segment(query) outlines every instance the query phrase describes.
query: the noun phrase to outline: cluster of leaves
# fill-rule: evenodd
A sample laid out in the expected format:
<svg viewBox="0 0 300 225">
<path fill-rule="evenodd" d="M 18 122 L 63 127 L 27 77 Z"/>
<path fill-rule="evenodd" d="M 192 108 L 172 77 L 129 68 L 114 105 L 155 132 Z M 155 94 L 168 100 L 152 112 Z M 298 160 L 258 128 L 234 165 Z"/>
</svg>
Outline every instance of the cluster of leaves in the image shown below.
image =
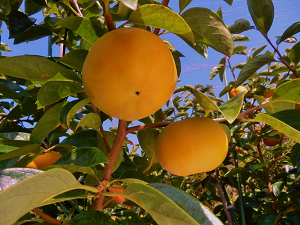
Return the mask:
<svg viewBox="0 0 300 225">
<path fill-rule="evenodd" d="M 187 7 L 192 1 L 179 0 L 179 15 L 159 2 L 151 0 L 139 0 L 101 1 L 53 1 L 25 0 L 25 12 L 19 10 L 22 1 L 2 0 L 0 18 L 6 25 L 15 44 L 31 41 L 51 35 L 51 44 L 61 45 L 63 54 L 58 58 L 28 55 L 0 58 L 0 201 L 0 224 L 26 223 L 30 224 L 65 221 L 70 224 L 219 224 L 223 223 L 248 224 L 297 224 L 300 220 L 300 215 L 297 211 L 285 213 L 287 208 L 292 205 L 300 210 L 299 193 L 300 144 L 299 110 L 295 109 L 295 104 L 300 103 L 299 66 L 300 56 L 298 42 L 283 55 L 277 48 L 284 41 L 297 41 L 293 36 L 300 31 L 300 22 L 294 23 L 279 37 L 275 47 L 267 35 L 273 21 L 274 8 L 271 0 L 248 0 L 248 6 L 254 25 L 242 18 L 227 28 L 222 19 L 222 11 L 215 12 L 203 7 Z M 102 9 L 104 5 L 109 5 L 113 24 L 120 24 L 120 28 L 131 25 L 146 29 L 162 29 L 161 33 L 170 32 L 179 36 L 192 48 L 206 59 L 208 46 L 225 55 L 211 72 L 211 80 L 218 74 L 222 82 L 226 82 L 226 70 L 231 72 L 235 80 L 227 84 L 219 97 L 229 92 L 232 88 L 242 85 L 247 86 L 250 92 L 240 94 L 225 102 L 216 97 L 210 85 L 183 86 L 176 89 L 172 100 L 163 109 L 139 121 L 150 129 L 133 129 L 131 134 L 137 137 L 138 145 L 134 145 L 126 138 L 114 165 L 111 183 L 117 182 L 125 187 L 125 191 L 119 194 L 104 192 L 104 211 L 91 210 L 93 199 L 100 191 L 96 187 L 103 178 L 104 169 L 109 163 L 107 147 L 112 148 L 118 132 L 113 126 L 115 120 L 94 108 L 85 94 L 82 85 L 81 74 L 82 66 L 88 51 L 98 38 L 108 32 L 108 20 Z M 154 154 L 155 142 L 161 129 L 160 124 L 195 116 L 208 116 L 221 122 L 230 140 L 229 153 L 223 164 L 216 171 L 185 177 L 174 176 L 161 168 Z M 38 170 L 24 168 L 43 151 L 59 151 L 63 155 L 54 165 Z M 241 33 L 250 29 L 258 30 L 275 52 L 263 52 L 266 46 L 255 49 L 248 49 L 240 43 L 249 39 Z M 272 129 L 277 129 L 287 136 L 283 144 L 269 148 L 262 143 L 263 138 L 269 136 Z M 166 41 L 174 57 L 179 76 L 181 55 L 170 42 Z M 246 55 L 246 62 L 231 66 L 230 58 L 233 54 Z M 35 24 L 35 19 L 29 17 L 39 12 L 43 12 L 44 20 L 39 24 Z M 117 204 L 110 196 L 126 197 L 124 204 Z M 263 97 L 272 88 L 276 88 L 271 98 Z M 1 42 L 0 51 L 9 50 L 8 46 Z M 110 128 L 103 132 L 103 123 L 109 123 Z M 138 148 L 142 149 L 142 154 L 137 153 Z M 133 126 L 133 122 L 128 122 L 128 126 Z M 239 76 L 234 75 L 239 70 Z"/>
</svg>

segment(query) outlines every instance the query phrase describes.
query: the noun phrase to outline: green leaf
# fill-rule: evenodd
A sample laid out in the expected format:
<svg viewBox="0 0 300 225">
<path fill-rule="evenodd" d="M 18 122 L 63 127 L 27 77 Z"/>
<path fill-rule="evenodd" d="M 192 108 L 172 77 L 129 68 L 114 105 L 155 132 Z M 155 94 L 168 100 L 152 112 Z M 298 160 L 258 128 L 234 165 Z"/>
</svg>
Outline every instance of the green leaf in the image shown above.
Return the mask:
<svg viewBox="0 0 300 225">
<path fill-rule="evenodd" d="M 228 28 L 231 33 L 234 34 L 238 34 L 248 30 L 253 29 L 254 28 L 250 25 L 249 21 L 248 21 L 244 19 L 239 19 L 235 21 L 233 25 L 232 25 Z"/>
<path fill-rule="evenodd" d="M 137 6 L 138 0 L 120 0 L 124 5 L 133 10 L 136 10 L 137 8 Z"/>
<path fill-rule="evenodd" d="M 71 165 L 89 167 L 97 165 L 101 163 L 107 163 L 109 162 L 107 158 L 103 152 L 97 148 L 93 147 L 82 147 L 80 148 L 74 149 L 68 152 L 62 156 L 59 160 L 54 163 L 54 165 Z"/>
<path fill-rule="evenodd" d="M 230 57 L 233 52 L 233 40 L 231 34 L 222 20 L 217 14 L 210 10 L 206 8 L 194 7 L 196 8 L 191 8 L 182 13 L 182 16 L 191 28 L 194 34 L 195 40 L 199 41 Z"/>
<path fill-rule="evenodd" d="M 101 123 L 101 121 L 100 116 L 95 113 L 88 113 L 81 119 L 77 125 L 76 131 L 79 127 L 83 126 L 88 127 L 89 127 L 99 132 L 100 136 L 101 134 L 99 130 Z"/>
<path fill-rule="evenodd" d="M 300 61 L 300 42 L 299 42 L 293 46 L 289 53 L 289 57 L 294 64 L 297 65 Z"/>
<path fill-rule="evenodd" d="M 211 70 L 209 79 L 211 80 L 219 73 L 223 71 L 224 71 L 226 63 L 226 60 L 224 56 L 219 62 L 220 63 Z"/>
<path fill-rule="evenodd" d="M 0 161 L 9 159 L 32 153 L 39 153 L 41 151 L 41 147 L 40 144 L 31 144 L 29 145 L 28 145 L 15 149 L 11 151 L 6 152 L 5 154 L 1 154 L 0 157 Z M 2 152 L 4 151 L 0 151 Z M 1 148 L 0 149 L 2 150 Z"/>
<path fill-rule="evenodd" d="M 75 73 L 52 61 L 44 57 L 31 55 L 24 55 L 20 56 L 8 57 L 0 59 L 0 73 L 3 74 L 22 79 L 29 80 L 43 81 L 48 80 L 57 76 L 57 74 L 61 74 L 62 76 L 56 80 L 65 80 L 66 78 L 74 81 L 81 82 L 81 79 Z"/>
<path fill-rule="evenodd" d="M 202 92 L 195 89 L 192 89 L 193 93 L 199 103 L 204 110 L 205 111 L 205 115 L 208 115 L 208 113 L 214 110 L 216 111 L 220 111 L 220 110 L 216 104 L 207 96 Z"/>
<path fill-rule="evenodd" d="M 262 34 L 267 35 L 268 32 L 273 22 L 274 16 L 274 6 L 272 0 L 247 0 L 248 8 L 249 11 L 251 15 L 253 21 L 256 27 Z"/>
<path fill-rule="evenodd" d="M 60 125 L 59 114 L 63 105 L 63 103 L 58 103 L 50 108 L 41 118 L 36 125 L 32 131 L 30 138 L 30 140 L 33 144 L 35 142 L 39 142 L 43 139 L 46 138 L 49 133 L 53 130 Z"/>
<path fill-rule="evenodd" d="M 67 121 L 67 126 L 70 127 L 70 123 L 71 119 L 75 116 L 76 112 L 82 108 L 82 107 L 86 105 L 91 101 L 87 98 L 85 99 L 84 99 L 81 101 L 75 104 L 70 110 L 67 116 L 66 123 Z"/>
<path fill-rule="evenodd" d="M 233 54 L 246 54 L 245 51 L 247 48 L 247 47 L 241 44 L 236 44 L 238 45 L 234 46 Z"/>
<path fill-rule="evenodd" d="M 231 6 L 233 2 L 233 0 L 223 0 Z"/>
<path fill-rule="evenodd" d="M 292 80 L 291 80 L 284 83 L 276 88 L 270 100 L 269 100 L 272 104 L 272 102 L 285 101 L 295 103 L 299 103 L 300 105 L 300 78 Z"/>
<path fill-rule="evenodd" d="M 30 177 L 25 179 L 10 187 L 0 192 L 0 224 L 13 224 L 21 217 L 26 213 L 35 208 L 43 204 L 43 202 L 54 197 L 55 196 L 64 192 L 77 189 L 84 189 L 93 192 L 97 193 L 98 192 L 97 188 L 81 185 L 73 175 L 67 171 L 62 169 L 54 169 Z M 11 210 L 10 206 L 11 207 L 15 210 Z"/>
<path fill-rule="evenodd" d="M 285 110 L 269 115 L 263 113 L 259 113 L 255 119 L 249 121 L 260 122 L 261 122 L 269 125 L 280 132 L 281 132 L 290 138 L 296 141 L 296 142 L 300 142 L 300 125 L 298 121 L 300 121 L 298 119 L 300 115 L 300 110 L 296 110 L 292 109 L 294 110 Z"/>
<path fill-rule="evenodd" d="M 10 0 L 0 0 L 1 10 L 5 15 L 9 15 L 9 14 L 11 11 L 11 5 Z"/>
<path fill-rule="evenodd" d="M 6 143 L 1 142 L 1 141 L 5 141 L 6 139 L 18 141 L 29 141 L 30 137 L 30 134 L 29 133 L 19 132 L 9 132 L 7 133 L 0 133 L 0 141 L 1 145 L 2 143 L 4 144 Z"/>
<path fill-rule="evenodd" d="M 99 38 L 100 37 L 104 35 L 105 33 L 99 24 L 87 18 L 77 17 L 73 16 L 75 17 L 68 17 L 61 20 L 57 23 L 55 25 L 61 26 L 69 29 L 73 31 L 83 38 L 85 40 L 91 44 L 94 44 Z"/>
<path fill-rule="evenodd" d="M 271 62 L 275 61 L 274 58 L 266 54 L 262 55 L 260 55 L 253 58 L 246 63 L 241 70 L 236 82 L 235 87 L 237 87 L 244 83 L 247 79 L 251 76 L 259 69 L 263 66 Z"/>
<path fill-rule="evenodd" d="M 75 70 L 79 72 L 83 71 L 82 70 L 83 64 L 88 53 L 88 50 L 80 49 L 76 50 L 74 50 L 68 53 L 59 59 L 58 62 L 60 62 L 65 65 L 66 65 Z"/>
<path fill-rule="evenodd" d="M 8 80 L 0 79 L 0 85 L 1 89 L 0 93 L 5 94 L 6 97 L 9 97 L 6 95 L 19 96 L 31 97 L 28 93 L 28 92 L 22 88 L 17 84 L 13 82 Z"/>
<path fill-rule="evenodd" d="M 179 0 L 179 14 L 190 4 L 192 0 Z"/>
<path fill-rule="evenodd" d="M 240 42 L 245 41 L 249 41 L 249 38 L 247 36 L 238 34 L 233 34 L 235 35 L 232 35 L 233 40 L 236 41 Z"/>
<path fill-rule="evenodd" d="M 258 48 L 258 49 L 253 52 L 252 57 L 252 58 L 256 57 L 259 53 L 263 51 L 267 45 L 265 45 Z"/>
<path fill-rule="evenodd" d="M 236 119 L 240 112 L 243 104 L 245 92 L 243 92 L 239 94 L 225 103 L 219 106 L 220 111 L 229 123 L 233 123 L 235 119 Z"/>
<path fill-rule="evenodd" d="M 213 225 L 222 225 L 223 223 L 208 209 L 198 200 L 193 197 L 182 190 L 169 185 L 157 183 L 156 183 L 148 185 L 159 191 L 165 195 L 173 201 L 185 211 L 200 224 Z"/>
<path fill-rule="evenodd" d="M 69 221 L 67 222 L 71 225 L 91 225 L 98 224 L 112 225 L 116 225 L 120 224 L 110 218 L 112 217 L 103 212 L 98 211 L 94 210 L 86 210 L 88 211 L 84 211 L 74 217 Z"/>
<path fill-rule="evenodd" d="M 8 46 L 7 44 L 0 42 L 0 51 L 11 51 L 11 50 Z"/>
<path fill-rule="evenodd" d="M 12 168 L 8 169 L 2 170 L 0 172 L 0 192 L 19 182 L 24 179 L 40 173 L 42 173 L 43 172 L 39 170 L 35 170 L 27 168 Z"/>
<path fill-rule="evenodd" d="M 32 15 L 42 10 L 44 6 L 37 4 L 36 4 L 34 0 L 26 0 L 25 3 L 25 13 L 30 16 L 31 15 Z"/>
<path fill-rule="evenodd" d="M 73 82 L 63 81 L 50 81 L 45 84 L 41 88 L 38 93 L 37 99 L 38 109 L 39 109 L 54 103 L 57 102 L 62 99 L 69 96 L 80 92 L 84 92 L 83 88 L 78 84 Z"/>
<path fill-rule="evenodd" d="M 248 170 L 242 167 L 236 167 L 232 169 L 225 174 L 225 177 L 230 177 L 240 173 L 247 172 L 248 172 Z"/>
<path fill-rule="evenodd" d="M 268 213 L 269 214 L 266 214 L 262 215 L 262 216 L 259 221 L 259 224 L 262 225 L 275 225 L 277 222 L 277 215 Z"/>
<path fill-rule="evenodd" d="M 282 191 L 283 187 L 284 189 L 285 182 L 283 181 L 280 181 L 276 182 L 273 184 L 272 185 L 273 192 L 275 196 L 279 196 Z"/>
<path fill-rule="evenodd" d="M 282 35 L 277 41 L 277 45 L 278 45 L 282 42 L 288 38 L 292 37 L 295 34 L 300 32 L 300 21 L 299 21 L 297 22 L 296 22 L 286 29 Z"/>
<path fill-rule="evenodd" d="M 15 38 L 19 36 L 20 35 L 34 24 L 35 20 L 31 20 L 29 17 L 22 12 L 17 10 L 15 11 L 11 11 L 8 16 L 9 37 L 10 38 Z"/>
<path fill-rule="evenodd" d="M 44 171 L 56 168 L 60 168 L 69 171 L 71 173 L 82 173 L 90 175 L 97 179 L 97 174 L 96 176 L 95 170 L 92 166 L 92 168 L 83 166 L 71 165 L 50 165 L 52 166 L 45 167 L 41 170 L 45 170 Z M 100 180 L 97 181 L 100 182 Z"/>
<path fill-rule="evenodd" d="M 41 25 L 37 25 L 31 27 L 24 32 L 22 34 L 15 38 L 14 43 L 15 44 L 19 44 L 19 43 L 31 41 L 39 39 L 46 36 L 52 35 L 51 29 L 50 31 L 47 27 Z"/>
<path fill-rule="evenodd" d="M 102 195 L 109 196 L 120 196 L 130 200 L 137 204 L 150 214 L 155 221 L 159 224 L 166 224 L 187 225 L 185 224 L 194 225 L 198 225 L 200 224 L 185 211 L 168 197 L 159 191 L 152 187 L 144 184 L 138 183 L 133 183 L 128 185 L 124 192 L 118 194 L 116 193 L 110 193 L 106 192 Z"/>
<path fill-rule="evenodd" d="M 297 168 L 297 172 L 299 175 L 300 169 L 300 154 L 298 154 L 296 162 Z"/>
<path fill-rule="evenodd" d="M 97 135 L 97 131 L 93 130 L 81 130 L 83 131 L 79 131 L 71 135 L 62 141 L 62 144 L 69 144 L 78 147 L 98 147 Z"/>
<path fill-rule="evenodd" d="M 194 43 L 194 38 L 192 30 L 182 17 L 167 7 L 161 5 L 153 4 L 149 4 L 138 7 L 131 15 L 128 20 L 128 23 L 132 23 L 141 26 L 151 26 L 163 29 L 176 34 L 185 40 L 192 44 Z M 160 18 L 159 20 L 156 18 Z"/>
<path fill-rule="evenodd" d="M 291 152 L 289 156 L 291 160 L 291 162 L 294 167 L 297 165 L 297 156 L 299 155 L 300 151 L 300 144 L 298 143 L 296 143 L 292 148 Z"/>
<path fill-rule="evenodd" d="M 155 153 L 155 146 L 156 140 L 159 134 L 159 131 L 155 129 L 145 129 L 147 130 L 142 130 L 138 131 L 137 135 L 139 142 L 140 145 L 143 151 L 146 153 L 147 157 L 152 163 L 153 164 L 157 162 L 158 162 Z"/>
</svg>

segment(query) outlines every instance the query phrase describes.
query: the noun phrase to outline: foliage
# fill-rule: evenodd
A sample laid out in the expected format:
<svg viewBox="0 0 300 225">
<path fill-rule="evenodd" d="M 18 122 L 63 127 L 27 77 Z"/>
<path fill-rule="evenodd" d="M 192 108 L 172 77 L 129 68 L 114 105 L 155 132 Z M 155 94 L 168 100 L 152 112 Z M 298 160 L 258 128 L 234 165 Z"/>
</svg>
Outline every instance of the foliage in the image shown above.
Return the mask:
<svg viewBox="0 0 300 225">
<path fill-rule="evenodd" d="M 300 127 L 299 122 L 300 110 L 295 108 L 295 104 L 300 104 L 299 65 L 300 57 L 299 44 L 293 36 L 300 32 L 300 21 L 293 21 L 279 37 L 276 43 L 272 43 L 268 36 L 274 17 L 274 7 L 271 0 L 247 0 L 251 21 L 240 19 L 228 26 L 222 21 L 222 9 L 215 12 L 203 7 L 191 7 L 192 0 L 179 0 L 179 14 L 166 6 L 167 1 L 149 0 L 79 1 L 1 0 L 0 19 L 16 44 L 50 36 L 52 45 L 60 45 L 62 54 L 58 58 L 29 55 L 8 57 L 0 57 L 0 224 L 6 225 L 15 224 L 73 224 L 215 224 L 300 224 L 300 185 L 299 181 L 300 155 Z M 166 33 L 177 35 L 188 45 L 206 59 L 209 47 L 224 55 L 219 64 L 211 70 L 210 79 L 217 79 L 217 74 L 225 86 L 218 97 L 213 91 L 213 86 L 204 84 L 178 86 L 165 106 L 152 115 L 137 121 L 119 121 L 116 129 L 115 119 L 98 110 L 87 97 L 83 89 L 81 75 L 83 63 L 92 45 L 102 36 L 116 27 L 120 28 L 130 26 L 148 30 L 162 37 Z M 191 117 L 207 116 L 220 123 L 230 138 L 228 155 L 222 164 L 213 171 L 187 176 L 176 176 L 163 169 L 158 163 L 155 154 L 155 141 L 160 131 L 170 123 Z M 63 156 L 52 165 L 39 170 L 24 168 L 39 155 L 51 151 L 59 151 Z M 244 47 L 241 42 L 250 40 L 242 33 L 249 30 L 257 31 L 266 41 L 266 45 L 256 49 Z M 285 135 L 283 142 L 273 147 L 268 147 L 261 141 L 276 129 Z M 173 56 L 180 76 L 180 59 L 185 54 L 178 52 L 170 41 L 165 41 Z M 241 85 L 247 87 L 248 94 L 242 93 L 231 99 L 220 98 Z M 108 192 L 107 187 L 120 184 L 125 190 L 120 193 Z M 291 49 L 279 50 L 280 43 L 287 41 L 295 43 Z M 37 25 L 34 18 L 35 13 L 42 13 L 45 19 Z M 233 66 L 230 58 L 234 55 L 245 61 Z M 123 204 L 118 204 L 112 196 L 118 196 L 127 199 Z M 7 44 L 1 43 L 0 51 L 11 51 Z M 234 81 L 227 83 L 227 71 L 232 74 Z M 265 94 L 275 88 L 273 95 L 265 99 Z M 274 49 L 273 53 L 264 49 L 267 45 Z M 131 137 L 136 137 L 138 145 L 131 141 Z M 25 5 L 24 13 L 19 9 L 21 4 Z M 224 0 L 231 6 L 233 0 Z"/>
</svg>

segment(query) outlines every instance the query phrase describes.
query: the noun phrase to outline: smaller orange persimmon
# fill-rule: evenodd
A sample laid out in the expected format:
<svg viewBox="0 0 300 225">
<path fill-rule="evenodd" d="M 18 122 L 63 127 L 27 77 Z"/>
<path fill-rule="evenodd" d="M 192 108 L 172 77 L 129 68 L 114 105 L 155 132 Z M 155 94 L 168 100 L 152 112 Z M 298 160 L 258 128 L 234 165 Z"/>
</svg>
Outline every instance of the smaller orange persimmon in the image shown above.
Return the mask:
<svg viewBox="0 0 300 225">
<path fill-rule="evenodd" d="M 300 109 L 300 104 L 295 104 L 295 109 Z"/>
<path fill-rule="evenodd" d="M 274 146 L 282 142 L 284 137 L 284 135 L 280 132 L 276 130 L 272 130 L 274 131 L 271 131 L 271 133 L 277 134 L 281 137 L 280 138 L 279 140 L 274 139 L 276 138 L 269 137 L 263 138 L 263 141 L 266 146 Z"/>
<path fill-rule="evenodd" d="M 243 148 L 241 147 L 235 146 L 235 150 L 239 153 L 243 153 Z"/>
<path fill-rule="evenodd" d="M 114 193 L 121 193 L 125 190 L 122 186 L 118 185 L 113 185 L 108 187 L 109 192 Z M 117 196 L 113 196 L 114 200 L 120 204 L 122 204 L 125 200 L 125 198 L 123 197 Z"/>
<path fill-rule="evenodd" d="M 62 157 L 62 154 L 59 153 L 54 151 L 50 151 L 42 155 L 40 155 L 37 157 L 30 163 L 25 167 L 27 168 L 40 169 L 45 167 L 53 165 L 58 159 Z"/>
<path fill-rule="evenodd" d="M 268 98 L 272 96 L 275 90 L 276 89 L 272 89 L 268 91 L 264 96 L 264 98 Z"/>
<path fill-rule="evenodd" d="M 231 89 L 230 93 L 229 94 L 231 98 L 232 98 L 239 94 L 243 92 L 246 92 L 245 95 L 249 92 L 248 91 L 246 87 L 242 86 L 239 86 L 236 88 Z"/>
</svg>

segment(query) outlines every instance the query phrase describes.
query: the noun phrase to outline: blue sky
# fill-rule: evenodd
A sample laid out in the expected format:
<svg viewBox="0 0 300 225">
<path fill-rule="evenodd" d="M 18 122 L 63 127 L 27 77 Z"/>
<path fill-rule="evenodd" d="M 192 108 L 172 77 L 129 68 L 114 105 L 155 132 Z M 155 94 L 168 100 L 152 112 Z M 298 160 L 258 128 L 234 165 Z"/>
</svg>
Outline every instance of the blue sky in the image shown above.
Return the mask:
<svg viewBox="0 0 300 225">
<path fill-rule="evenodd" d="M 182 65 L 181 82 L 177 85 L 182 85 L 189 84 L 194 85 L 198 83 L 205 85 L 210 84 L 214 86 L 217 93 L 224 88 L 224 84 L 219 81 L 217 76 L 213 80 L 209 80 L 209 74 L 212 68 L 216 65 L 223 56 L 209 47 L 208 60 L 205 59 L 192 49 L 179 38 L 175 35 L 169 34 L 167 35 L 162 35 L 161 38 L 166 39 L 172 42 L 176 49 L 180 51 L 185 57 L 181 59 Z M 300 8 L 300 0 L 273 0 L 275 11 L 275 16 L 273 24 L 269 33 L 269 38 L 275 43 L 276 39 L 275 36 L 280 36 L 288 26 L 299 20 Z M 208 8 L 216 12 L 221 7 L 223 14 L 223 20 L 229 27 L 238 19 L 243 18 L 248 20 L 252 26 L 253 24 L 247 6 L 247 0 L 233 0 L 233 5 L 229 6 L 224 0 L 194 0 L 188 7 L 203 7 Z M 47 38 L 43 38 L 32 42 L 13 45 L 13 40 L 8 38 L 8 32 L 3 22 L 2 29 L 5 32 L 1 34 L 1 41 L 9 45 L 13 52 L 3 52 L 3 55 L 11 56 L 27 54 L 47 56 L 48 42 Z M 267 43 L 259 32 L 254 30 L 250 30 L 242 33 L 250 38 L 250 42 L 240 42 L 247 47 L 259 47 L 268 44 Z M 241 55 L 233 56 L 231 60 L 233 65 L 246 61 L 246 57 Z M 178 12 L 178 0 L 171 0 L 169 6 L 176 12 Z M 57 46 L 53 46 L 53 56 L 59 56 L 59 49 Z M 33 15 L 33 17 L 38 18 L 37 23 L 41 22 L 43 18 L 40 11 L 40 13 Z M 292 44 L 283 43 L 281 49 L 291 46 Z M 232 76 L 227 70 L 228 81 L 233 80 Z"/>
</svg>

